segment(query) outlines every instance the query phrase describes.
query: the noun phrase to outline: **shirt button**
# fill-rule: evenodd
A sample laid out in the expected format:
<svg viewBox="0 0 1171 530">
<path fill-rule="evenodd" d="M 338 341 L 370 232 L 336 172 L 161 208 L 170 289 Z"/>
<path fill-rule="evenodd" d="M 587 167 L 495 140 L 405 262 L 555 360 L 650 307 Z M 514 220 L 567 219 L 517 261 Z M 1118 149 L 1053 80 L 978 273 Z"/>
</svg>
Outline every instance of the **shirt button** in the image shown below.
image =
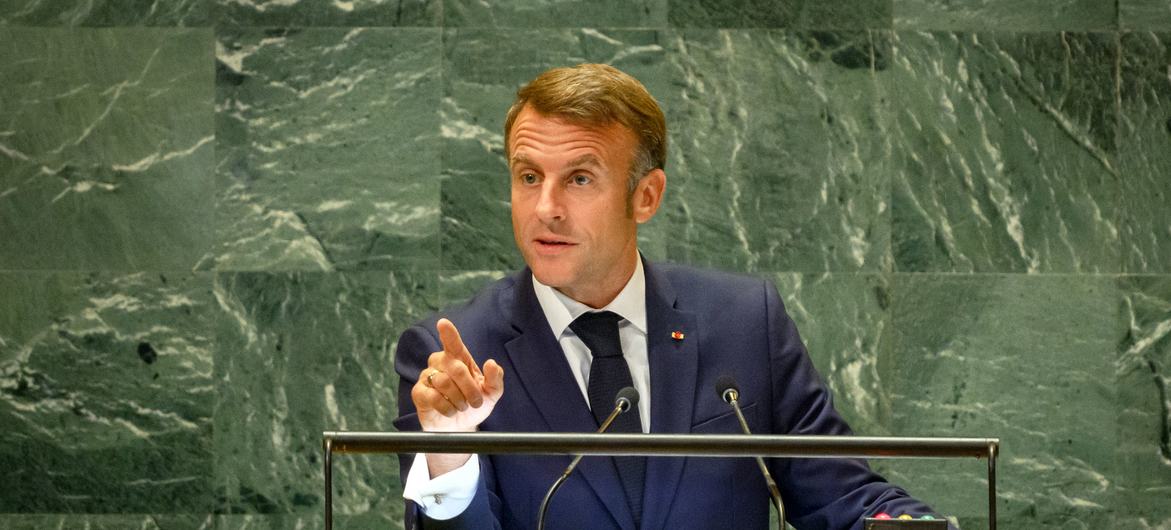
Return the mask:
<svg viewBox="0 0 1171 530">
<path fill-rule="evenodd" d="M 441 494 L 438 494 L 434 495 L 434 503 L 437 505 L 441 505 L 443 501 L 443 495 Z"/>
</svg>

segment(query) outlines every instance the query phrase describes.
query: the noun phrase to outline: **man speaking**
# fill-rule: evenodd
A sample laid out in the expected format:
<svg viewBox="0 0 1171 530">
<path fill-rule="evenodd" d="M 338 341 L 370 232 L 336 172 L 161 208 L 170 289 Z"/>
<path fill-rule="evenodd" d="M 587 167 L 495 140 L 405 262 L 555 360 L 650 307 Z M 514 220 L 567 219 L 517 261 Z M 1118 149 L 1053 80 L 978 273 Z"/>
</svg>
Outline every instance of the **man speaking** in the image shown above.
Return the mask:
<svg viewBox="0 0 1171 530">
<path fill-rule="evenodd" d="M 617 390 L 632 385 L 641 397 L 633 410 L 618 417 L 609 432 L 732 434 L 741 432 L 736 416 L 713 388 L 722 375 L 736 379 L 744 413 L 754 434 L 845 435 L 852 432 L 835 410 L 773 285 L 767 281 L 644 260 L 637 248 L 638 225 L 649 221 L 659 209 L 667 185 L 665 117 L 655 100 L 637 80 L 609 66 L 588 64 L 546 71 L 519 90 L 505 122 L 505 151 L 510 171 L 512 220 L 515 240 L 528 267 L 485 288 L 468 303 L 410 327 L 399 340 L 395 364 L 400 377 L 398 430 L 533 432 L 594 432 L 611 411 Z M 586 457 L 560 490 L 548 510 L 549 528 L 649 529 L 768 528 L 769 492 L 754 460 L 746 458 Z M 534 528 L 545 492 L 571 461 L 567 456 L 421 454 L 402 457 L 407 528 Z M 780 489 L 789 522 L 799 529 L 861 529 L 862 519 L 875 513 L 926 515 L 932 510 L 871 471 L 864 461 L 849 459 L 772 459 L 768 466 Z"/>
</svg>

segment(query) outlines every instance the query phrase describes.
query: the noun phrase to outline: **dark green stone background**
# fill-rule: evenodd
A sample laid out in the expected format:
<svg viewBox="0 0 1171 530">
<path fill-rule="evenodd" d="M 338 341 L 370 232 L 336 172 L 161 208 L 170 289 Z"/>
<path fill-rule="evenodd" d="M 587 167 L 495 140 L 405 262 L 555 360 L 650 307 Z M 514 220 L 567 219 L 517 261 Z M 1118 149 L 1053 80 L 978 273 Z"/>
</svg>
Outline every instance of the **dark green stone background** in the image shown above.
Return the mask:
<svg viewBox="0 0 1171 530">
<path fill-rule="evenodd" d="M 521 263 L 512 245 L 500 128 L 515 87 L 547 67 L 589 61 L 613 63 L 642 79 L 665 107 L 671 131 L 668 196 L 660 214 L 641 234 L 646 255 L 773 278 L 846 418 L 863 434 L 998 436 L 1004 441 L 999 483 L 1001 528 L 1171 528 L 1171 36 L 1171 5 L 1165 0 L 831 0 L 566 0 L 562 1 L 392 0 L 0 0 L 0 484 L 0 528 L 217 529 L 321 528 L 321 432 L 326 429 L 387 430 L 395 414 L 394 342 L 415 318 L 461 299 Z M 875 466 L 970 529 L 984 526 L 984 466 L 978 461 L 875 461 Z M 387 528 L 402 519 L 396 461 L 392 457 L 343 457 L 335 465 L 339 528 Z"/>
</svg>

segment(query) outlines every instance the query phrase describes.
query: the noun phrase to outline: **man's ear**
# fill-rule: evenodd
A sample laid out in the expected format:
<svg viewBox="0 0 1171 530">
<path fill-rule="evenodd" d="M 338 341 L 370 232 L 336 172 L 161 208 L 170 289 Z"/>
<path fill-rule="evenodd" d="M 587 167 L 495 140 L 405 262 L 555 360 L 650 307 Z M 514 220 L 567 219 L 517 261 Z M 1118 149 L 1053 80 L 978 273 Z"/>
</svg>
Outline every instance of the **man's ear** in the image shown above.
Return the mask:
<svg viewBox="0 0 1171 530">
<path fill-rule="evenodd" d="M 653 217 L 660 206 L 666 185 L 666 173 L 661 169 L 654 169 L 648 173 L 639 181 L 631 198 L 632 211 L 634 219 L 640 224 L 645 223 Z"/>
</svg>

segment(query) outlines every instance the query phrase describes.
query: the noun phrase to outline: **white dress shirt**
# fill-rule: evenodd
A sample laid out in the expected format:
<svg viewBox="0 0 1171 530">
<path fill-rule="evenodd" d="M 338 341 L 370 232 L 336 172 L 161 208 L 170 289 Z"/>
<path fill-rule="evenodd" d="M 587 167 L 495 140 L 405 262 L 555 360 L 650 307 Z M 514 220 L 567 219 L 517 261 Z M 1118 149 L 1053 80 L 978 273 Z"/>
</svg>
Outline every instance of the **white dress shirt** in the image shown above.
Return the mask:
<svg viewBox="0 0 1171 530">
<path fill-rule="evenodd" d="M 610 311 L 620 315 L 619 334 L 624 356 L 629 367 L 634 385 L 640 396 L 638 405 L 643 432 L 649 432 L 650 418 L 650 384 L 646 314 L 645 276 L 640 255 L 634 273 L 625 286 L 609 304 L 596 311 Z M 444 520 L 456 517 L 468 507 L 473 499 L 479 478 L 479 459 L 475 454 L 460 468 L 431 479 L 424 453 L 416 454 L 404 486 L 403 498 L 414 501 L 429 518 Z M 589 402 L 587 388 L 592 357 L 588 348 L 568 326 L 579 316 L 593 309 L 540 282 L 534 276 L 532 280 L 536 296 L 553 334 L 557 338 L 587 406 Z"/>
</svg>

